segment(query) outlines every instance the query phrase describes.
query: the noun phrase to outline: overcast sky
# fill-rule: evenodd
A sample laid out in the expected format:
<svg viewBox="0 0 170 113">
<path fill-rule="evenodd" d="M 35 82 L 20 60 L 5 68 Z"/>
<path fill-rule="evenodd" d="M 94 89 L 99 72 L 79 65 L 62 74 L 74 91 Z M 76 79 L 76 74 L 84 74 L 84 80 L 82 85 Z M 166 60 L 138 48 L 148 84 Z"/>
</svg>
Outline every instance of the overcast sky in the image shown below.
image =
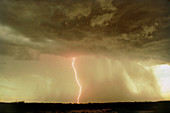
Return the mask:
<svg viewBox="0 0 170 113">
<path fill-rule="evenodd" d="M 21 100 L 25 101 L 52 102 L 75 102 L 78 95 L 79 88 L 75 80 L 72 65 L 72 58 L 76 56 L 75 66 L 77 70 L 79 80 L 82 86 L 82 94 L 80 98 L 80 102 L 99 102 L 122 101 L 148 101 L 166 99 L 170 99 L 170 86 L 166 80 L 170 80 L 169 74 L 170 52 L 170 4 L 169 0 L 83 0 L 0 0 L 0 101 L 16 101 Z M 163 69 L 167 70 L 164 74 L 160 73 Z M 163 65 L 167 67 L 160 67 Z"/>
</svg>

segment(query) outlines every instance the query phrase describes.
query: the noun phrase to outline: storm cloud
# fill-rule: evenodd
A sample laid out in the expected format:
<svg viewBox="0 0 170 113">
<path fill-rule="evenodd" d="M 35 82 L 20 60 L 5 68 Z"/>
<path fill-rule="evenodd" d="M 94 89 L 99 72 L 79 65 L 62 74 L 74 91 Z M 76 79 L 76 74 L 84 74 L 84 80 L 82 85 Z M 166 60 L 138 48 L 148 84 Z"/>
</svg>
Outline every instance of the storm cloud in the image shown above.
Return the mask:
<svg viewBox="0 0 170 113">
<path fill-rule="evenodd" d="M 165 0 L 146 0 L 142 1 L 134 0 L 86 0 L 87 1 L 79 0 L 73 0 L 69 1 L 65 0 L 48 0 L 44 1 L 40 0 L 36 1 L 30 0 L 32 1 L 15 0 L 11 1 L 7 0 L 1 0 L 0 3 L 0 25 L 1 33 L 0 38 L 1 42 L 1 46 L 5 45 L 7 49 L 2 51 L 9 51 L 11 44 L 16 47 L 20 48 L 24 47 L 28 49 L 34 49 L 42 53 L 48 53 L 60 55 L 101 54 L 117 57 L 124 56 L 136 59 L 151 59 L 160 60 L 164 62 L 169 62 L 170 47 L 169 30 L 170 20 L 169 11 L 169 1 Z M 7 53 L 3 52 L 0 54 Z"/>
<path fill-rule="evenodd" d="M 151 69 L 146 69 L 146 66 L 150 66 L 158 64 L 169 64 L 170 62 L 170 7 L 170 2 L 166 0 L 81 0 L 0 0 L 0 57 L 3 62 L 0 66 L 0 89 L 1 91 L 0 96 L 6 101 L 16 101 L 12 96 L 28 101 L 61 102 L 74 102 L 78 91 L 76 83 L 74 79 L 74 74 L 71 65 L 72 57 L 77 57 L 75 65 L 78 72 L 79 78 L 82 85 L 82 95 L 80 99 L 83 102 L 106 102 L 111 101 L 158 100 L 163 98 L 156 77 Z"/>
</svg>

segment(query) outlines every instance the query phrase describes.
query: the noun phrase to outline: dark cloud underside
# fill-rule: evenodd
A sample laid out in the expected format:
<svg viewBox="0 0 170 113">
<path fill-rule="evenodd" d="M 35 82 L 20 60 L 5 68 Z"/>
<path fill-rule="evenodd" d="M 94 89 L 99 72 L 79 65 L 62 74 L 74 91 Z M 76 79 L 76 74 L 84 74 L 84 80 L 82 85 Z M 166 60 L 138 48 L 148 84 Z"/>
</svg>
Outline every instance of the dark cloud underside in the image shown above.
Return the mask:
<svg viewBox="0 0 170 113">
<path fill-rule="evenodd" d="M 41 52 L 50 53 L 60 55 L 71 54 L 75 55 L 82 54 L 103 54 L 111 56 L 123 56 L 130 57 L 136 59 L 154 59 L 169 62 L 170 52 L 169 45 L 170 41 L 169 34 L 170 26 L 169 28 L 170 22 L 169 21 L 170 17 L 169 13 L 170 9 L 170 2 L 167 0 L 112 0 L 68 0 L 39 0 L 35 1 L 31 0 L 27 1 L 19 0 L 0 0 L 0 25 L 1 33 L 0 38 L 1 46 L 5 45 L 7 49 L 0 50 L 2 55 L 9 52 L 11 44 L 15 44 L 20 50 L 24 45 L 24 48 L 37 50 Z"/>
</svg>

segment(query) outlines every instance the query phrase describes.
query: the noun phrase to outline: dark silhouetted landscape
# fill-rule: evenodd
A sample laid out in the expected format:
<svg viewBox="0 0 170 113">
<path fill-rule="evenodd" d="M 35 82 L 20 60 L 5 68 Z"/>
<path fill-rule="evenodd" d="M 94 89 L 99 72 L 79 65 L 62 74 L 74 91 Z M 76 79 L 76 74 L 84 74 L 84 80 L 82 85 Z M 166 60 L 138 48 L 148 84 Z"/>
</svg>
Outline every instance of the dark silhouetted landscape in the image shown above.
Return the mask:
<svg viewBox="0 0 170 113">
<path fill-rule="evenodd" d="M 83 104 L 59 103 L 26 103 L 22 102 L 8 103 L 0 103 L 0 113 L 62 113 L 78 113 L 102 113 L 100 112 L 109 113 L 150 113 L 161 113 L 170 112 L 170 101 L 161 101 L 157 102 L 124 102 L 106 103 L 91 103 Z"/>
</svg>

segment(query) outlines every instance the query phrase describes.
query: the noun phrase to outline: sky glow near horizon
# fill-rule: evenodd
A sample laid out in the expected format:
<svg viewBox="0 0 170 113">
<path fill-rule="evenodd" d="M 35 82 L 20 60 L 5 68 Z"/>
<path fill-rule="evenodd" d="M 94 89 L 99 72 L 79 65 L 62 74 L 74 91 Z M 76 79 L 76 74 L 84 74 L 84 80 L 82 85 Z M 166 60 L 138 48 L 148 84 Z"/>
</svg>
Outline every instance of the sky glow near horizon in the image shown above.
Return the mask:
<svg viewBox="0 0 170 113">
<path fill-rule="evenodd" d="M 170 98 L 170 81 L 169 83 L 170 79 L 170 65 L 168 64 L 162 64 L 164 65 L 160 65 L 154 66 L 152 67 L 154 75 L 155 74 L 156 75 L 158 82 L 159 85 L 162 93 L 162 97 L 163 95 L 164 99 L 169 100 Z"/>
<path fill-rule="evenodd" d="M 75 67 L 82 87 L 80 102 L 91 102 L 138 101 L 170 100 L 170 36 L 170 0 L 164 0 L 90 0 L 86 1 L 82 0 L 40 0 L 36 1 L 10 0 L 0 0 L 0 101 L 18 101 L 20 100 L 30 102 L 68 102 L 76 103 L 77 97 L 79 93 L 79 88 L 76 82 L 74 72 L 72 65 L 72 58 L 76 57 Z"/>
</svg>

